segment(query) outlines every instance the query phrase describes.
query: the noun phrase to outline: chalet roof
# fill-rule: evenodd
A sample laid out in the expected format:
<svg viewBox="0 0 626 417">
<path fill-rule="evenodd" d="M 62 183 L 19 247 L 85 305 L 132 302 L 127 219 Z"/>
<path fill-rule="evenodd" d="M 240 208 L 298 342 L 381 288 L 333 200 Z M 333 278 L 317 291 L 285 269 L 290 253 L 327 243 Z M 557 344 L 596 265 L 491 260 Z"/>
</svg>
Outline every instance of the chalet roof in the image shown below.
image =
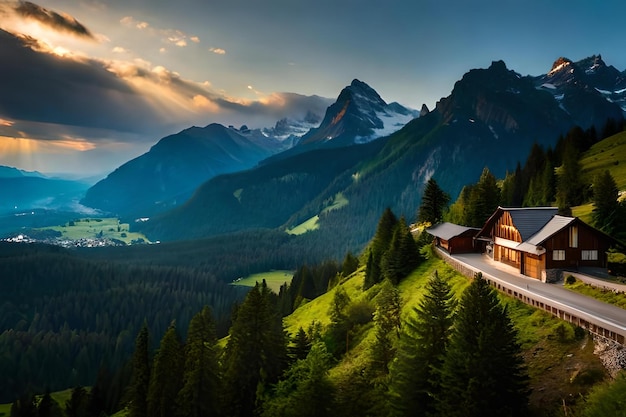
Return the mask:
<svg viewBox="0 0 626 417">
<path fill-rule="evenodd" d="M 525 241 L 540 231 L 557 213 L 559 209 L 552 207 L 538 207 L 536 208 L 503 208 L 503 211 L 508 212 L 511 216 L 513 223 L 519 232 L 523 241 Z"/>
<path fill-rule="evenodd" d="M 527 244 L 528 243 L 535 245 L 540 245 L 553 235 L 562 230 L 568 226 L 577 219 L 573 217 L 567 217 L 558 215 L 554 215 L 550 221 L 542 228 L 536 233 L 527 240 Z"/>
<path fill-rule="evenodd" d="M 486 222 L 477 236 L 490 236 L 490 231 L 494 223 L 501 217 L 504 212 L 508 212 L 512 219 L 514 225 L 519 232 L 523 242 L 539 231 L 553 216 L 557 214 L 558 209 L 553 207 L 536 207 L 514 208 L 507 208 L 499 206 L 497 209 Z"/>
<path fill-rule="evenodd" d="M 433 236 L 446 240 L 450 240 L 454 237 L 461 235 L 467 232 L 477 233 L 480 229 L 477 228 L 467 227 L 451 223 L 445 222 L 429 227 L 426 231 Z"/>
</svg>

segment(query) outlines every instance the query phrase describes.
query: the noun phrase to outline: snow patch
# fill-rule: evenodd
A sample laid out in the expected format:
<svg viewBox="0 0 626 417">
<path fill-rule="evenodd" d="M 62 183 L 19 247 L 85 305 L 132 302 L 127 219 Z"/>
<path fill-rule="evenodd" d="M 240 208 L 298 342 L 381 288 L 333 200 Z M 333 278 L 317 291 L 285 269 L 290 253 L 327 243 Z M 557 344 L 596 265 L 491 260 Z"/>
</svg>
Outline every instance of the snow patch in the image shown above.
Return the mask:
<svg viewBox="0 0 626 417">
<path fill-rule="evenodd" d="M 399 130 L 412 120 L 415 118 L 412 114 L 405 115 L 398 113 L 379 112 L 375 115 L 383 122 L 383 129 L 375 129 L 375 133 L 378 137 L 382 137 L 387 136 Z"/>
<path fill-rule="evenodd" d="M 604 95 L 610 95 L 614 93 L 612 92 L 607 90 L 603 90 L 598 88 L 595 88 L 595 90 Z"/>
<path fill-rule="evenodd" d="M 493 135 L 495 139 L 499 139 L 499 137 L 494 128 L 490 125 L 488 126 Z"/>
<path fill-rule="evenodd" d="M 545 83 L 540 86 L 543 88 L 555 90 L 556 88 L 556 86 L 554 84 L 550 83 Z"/>
</svg>

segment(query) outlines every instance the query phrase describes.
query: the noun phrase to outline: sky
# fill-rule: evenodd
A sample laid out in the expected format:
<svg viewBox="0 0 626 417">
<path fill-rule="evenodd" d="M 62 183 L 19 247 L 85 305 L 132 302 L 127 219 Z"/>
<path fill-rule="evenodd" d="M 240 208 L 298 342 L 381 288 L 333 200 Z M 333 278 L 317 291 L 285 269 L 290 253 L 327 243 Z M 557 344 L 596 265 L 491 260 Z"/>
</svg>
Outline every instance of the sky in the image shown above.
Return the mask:
<svg viewBox="0 0 626 417">
<path fill-rule="evenodd" d="M 385 101 L 420 109 L 423 103 L 432 109 L 438 100 L 449 95 L 456 81 L 472 68 L 487 68 L 493 60 L 504 60 L 508 67 L 523 75 L 546 74 L 561 55 L 575 61 L 600 53 L 607 64 L 626 70 L 626 24 L 626 2 L 610 0 L 595 2 L 588 0 L 321 0 L 40 0 L 36 2 L 0 0 L 0 164 L 27 170 L 83 176 L 103 175 L 146 151 L 161 138 L 191 126 L 205 126 L 211 123 L 239 126 L 270 127 L 283 117 L 302 118 L 310 109 L 322 116 L 327 103 L 310 97 L 314 95 L 334 99 L 355 77 L 371 85 Z"/>
</svg>

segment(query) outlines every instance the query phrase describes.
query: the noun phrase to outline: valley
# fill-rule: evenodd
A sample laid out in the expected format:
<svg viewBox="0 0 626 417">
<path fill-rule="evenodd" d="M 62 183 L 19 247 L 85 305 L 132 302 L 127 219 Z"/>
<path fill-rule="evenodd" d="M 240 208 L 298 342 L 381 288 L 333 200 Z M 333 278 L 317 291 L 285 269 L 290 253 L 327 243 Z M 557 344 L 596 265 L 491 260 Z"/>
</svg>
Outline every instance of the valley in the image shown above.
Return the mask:
<svg viewBox="0 0 626 417">
<path fill-rule="evenodd" d="M 1 401 L 11 401 L 32 388 L 37 393 L 81 385 L 102 387 L 109 395 L 106 413 L 126 413 L 120 393 L 131 383 L 128 365 L 135 348 L 133 341 L 147 323 L 151 336 L 148 351 L 156 353 L 159 338 L 177 333 L 179 342 L 194 335 L 189 327 L 195 315 L 210 305 L 221 364 L 233 362 L 240 351 L 258 352 L 233 334 L 260 317 L 275 330 L 284 328 L 291 337 L 310 333 L 309 350 L 316 339 L 333 359 L 322 373 L 336 392 L 340 415 L 365 415 L 367 407 L 389 407 L 380 390 L 393 378 L 396 348 L 400 350 L 399 331 L 380 334 L 382 312 L 377 307 L 385 291 L 397 291 L 405 322 L 424 299 L 426 284 L 435 271 L 446 277 L 458 299 L 471 283 L 430 254 L 426 234 L 412 236 L 404 230 L 417 219 L 428 180 L 436 180 L 447 200 L 441 219 L 479 228 L 498 205 L 517 206 L 552 205 L 567 210 L 622 240 L 626 234 L 620 215 L 607 216 L 612 221 L 602 225 L 597 218 L 596 179 L 607 172 L 614 179 L 617 192 L 626 189 L 626 160 L 623 104 L 616 95 L 624 82 L 597 56 L 576 62 L 559 59 L 544 76 L 522 76 L 501 61 L 466 72 L 430 111 L 425 105 L 420 112 L 383 100 L 374 89 L 357 78 L 341 90 L 336 100 L 324 100 L 325 116 L 308 110 L 306 120 L 278 120 L 274 128 L 256 129 L 211 124 L 191 127 L 158 140 L 147 152 L 121 165 L 94 185 L 43 179 L 25 201 L 28 216 L 0 217 L 0 230 L 6 238 L 0 245 L 0 347 L 8 354 L 0 360 L 0 371 L 11 377 L 0 384 Z M 581 330 L 501 296 L 497 298 L 510 310 L 530 379 L 532 416 L 548 417 L 561 406 L 574 409 L 588 392 L 608 378 L 593 350 L 593 340 Z M 268 405 L 281 408 L 279 391 L 287 364 L 305 363 L 285 358 L 272 378 L 260 381 Z M 381 249 L 377 229 L 386 210 L 396 214 L 399 226 L 387 235 L 389 248 Z M 25 173 L 7 169 L 5 189 L 17 195 L 15 177 L 30 177 Z M 285 339 L 271 351 L 293 351 L 296 341 Z M 352 380 L 369 398 L 362 402 L 346 383 Z M 225 387 L 240 384 L 227 368 L 223 368 Z M 248 312 L 245 300 L 256 295 L 260 304 Z M 614 214 L 623 209 L 615 197 Z M 52 366 L 46 359 L 52 354 L 58 359 Z M 384 358 L 371 362 L 382 348 Z M 230 391 L 234 404 L 240 390 Z M 235 321 L 249 314 L 246 324 Z M 595 77 L 606 70 L 611 77 Z"/>
</svg>

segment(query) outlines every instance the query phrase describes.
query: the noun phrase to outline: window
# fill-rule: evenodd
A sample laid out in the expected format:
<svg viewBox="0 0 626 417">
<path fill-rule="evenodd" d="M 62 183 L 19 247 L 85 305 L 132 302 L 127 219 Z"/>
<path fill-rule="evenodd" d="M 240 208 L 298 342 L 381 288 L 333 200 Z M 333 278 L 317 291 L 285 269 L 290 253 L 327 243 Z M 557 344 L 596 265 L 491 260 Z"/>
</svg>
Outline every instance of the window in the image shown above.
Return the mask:
<svg viewBox="0 0 626 417">
<path fill-rule="evenodd" d="M 565 250 L 553 250 L 552 255 L 552 259 L 555 261 L 561 261 L 565 260 Z"/>
<path fill-rule="evenodd" d="M 581 253 L 581 260 L 587 260 L 594 261 L 598 260 L 598 251 L 596 250 L 582 250 Z"/>
<path fill-rule="evenodd" d="M 577 248 L 578 246 L 578 228 L 577 226 L 573 226 L 569 228 L 569 246 L 573 248 Z"/>
</svg>

